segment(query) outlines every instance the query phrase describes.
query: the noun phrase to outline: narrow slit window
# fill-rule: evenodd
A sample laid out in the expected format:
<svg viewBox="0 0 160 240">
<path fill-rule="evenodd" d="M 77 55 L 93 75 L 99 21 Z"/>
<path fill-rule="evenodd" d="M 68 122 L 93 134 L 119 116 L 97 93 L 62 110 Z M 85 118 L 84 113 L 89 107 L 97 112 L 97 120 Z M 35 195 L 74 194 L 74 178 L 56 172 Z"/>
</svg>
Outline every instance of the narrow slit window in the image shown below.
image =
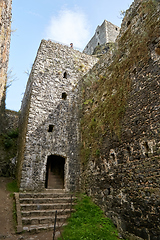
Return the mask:
<svg viewBox="0 0 160 240">
<path fill-rule="evenodd" d="M 127 28 L 131 23 L 129 20 L 127 23 Z"/>
<path fill-rule="evenodd" d="M 115 154 L 113 153 L 111 153 L 112 160 L 115 161 Z"/>
<path fill-rule="evenodd" d="M 48 132 L 53 132 L 54 125 L 49 125 Z"/>
<path fill-rule="evenodd" d="M 64 72 L 63 78 L 66 78 L 67 80 L 67 72 Z"/>
<path fill-rule="evenodd" d="M 127 146 L 127 156 L 130 157 L 131 155 L 131 150 L 129 146 Z"/>
<path fill-rule="evenodd" d="M 143 146 L 145 151 L 145 155 L 148 159 L 149 155 L 148 157 L 149 147 L 147 142 L 145 142 Z"/>
<path fill-rule="evenodd" d="M 110 195 L 111 194 L 111 190 L 109 186 L 108 191 L 108 195 Z"/>
<path fill-rule="evenodd" d="M 62 94 L 62 99 L 66 100 L 67 96 L 67 95 L 64 91 Z"/>
</svg>

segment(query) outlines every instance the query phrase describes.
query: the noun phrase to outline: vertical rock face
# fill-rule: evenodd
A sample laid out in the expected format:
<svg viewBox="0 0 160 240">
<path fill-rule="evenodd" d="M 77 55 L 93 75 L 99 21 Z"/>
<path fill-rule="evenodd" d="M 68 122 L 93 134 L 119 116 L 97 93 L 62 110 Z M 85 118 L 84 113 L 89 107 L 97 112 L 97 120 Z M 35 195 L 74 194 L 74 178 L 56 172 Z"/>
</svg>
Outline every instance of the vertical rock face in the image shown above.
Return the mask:
<svg viewBox="0 0 160 240">
<path fill-rule="evenodd" d="M 92 38 L 86 46 L 83 52 L 87 54 L 92 55 L 94 51 L 94 50 L 98 45 L 102 45 L 106 43 L 115 42 L 116 39 L 119 33 L 120 28 L 109 22 L 105 20 L 104 21 L 101 26 L 98 26 L 93 37 Z"/>
<path fill-rule="evenodd" d="M 3 124 L 4 124 L 4 120 L 5 100 L 6 86 L 7 78 L 8 63 L 9 57 L 10 42 L 11 26 L 11 14 L 12 0 L 1 0 L 0 3 L 0 132 L 1 132 Z"/>
<path fill-rule="evenodd" d="M 160 17 L 160 1 L 145 1 L 135 0 L 125 15 L 117 42 L 117 48 L 113 55 L 107 54 L 95 65 L 93 70 L 84 79 L 84 87 L 85 90 L 83 102 L 81 127 L 82 133 L 82 145 L 81 154 L 82 172 L 81 179 L 82 189 L 95 200 L 95 201 L 114 222 L 122 232 L 127 239 L 138 239 L 139 236 L 144 239 L 156 240 L 160 239 L 159 218 L 160 220 L 160 179 L 159 175 L 160 165 L 160 107 L 159 103 L 160 85 L 159 79 L 160 71 Z M 87 82 L 94 77 L 95 79 L 92 84 L 88 87 Z M 138 237 L 132 238 L 131 233 Z"/>
<path fill-rule="evenodd" d="M 72 191 L 78 189 L 79 176 L 80 172 L 80 164 L 78 159 L 79 125 L 79 106 L 78 102 L 79 96 L 79 79 L 97 62 L 96 58 L 86 55 L 65 46 L 48 41 L 42 40 L 38 53 L 29 78 L 21 109 L 20 130 L 20 139 L 18 161 L 18 176 L 21 190 L 41 190 L 47 187 L 48 172 L 52 169 L 47 169 L 47 163 L 52 157 L 58 161 L 64 160 L 64 169 L 61 169 L 64 174 L 64 189 Z"/>
</svg>

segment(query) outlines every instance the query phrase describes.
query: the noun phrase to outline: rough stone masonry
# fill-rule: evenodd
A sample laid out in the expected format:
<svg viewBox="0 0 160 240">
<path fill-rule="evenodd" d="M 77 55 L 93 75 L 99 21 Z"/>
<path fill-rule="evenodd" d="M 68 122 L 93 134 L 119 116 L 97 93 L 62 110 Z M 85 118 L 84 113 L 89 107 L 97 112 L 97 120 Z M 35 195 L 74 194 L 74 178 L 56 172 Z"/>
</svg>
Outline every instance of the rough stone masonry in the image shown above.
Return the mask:
<svg viewBox="0 0 160 240">
<path fill-rule="evenodd" d="M 18 160 L 18 177 L 20 185 L 20 190 L 30 190 L 39 191 L 44 189 L 45 187 L 47 175 L 47 160 L 49 156 L 58 156 L 64 158 L 64 190 L 73 191 L 78 189 L 80 169 L 78 144 L 79 138 L 79 107 L 78 103 L 79 95 L 79 79 L 87 72 L 88 72 L 97 61 L 96 57 L 88 56 L 64 45 L 54 43 L 51 41 L 42 40 L 28 81 L 21 108 L 20 129 L 19 149 Z"/>
<path fill-rule="evenodd" d="M 83 52 L 87 54 L 92 55 L 94 53 L 94 49 L 99 45 L 102 45 L 106 43 L 111 43 L 115 42 L 116 39 L 119 33 L 120 29 L 119 27 L 115 25 L 108 21 L 104 20 L 104 21 L 101 26 L 98 25 L 97 27 L 94 35 L 88 43 L 85 48 Z"/>
<path fill-rule="evenodd" d="M 94 67 L 91 72 L 84 79 L 84 84 L 94 75 L 95 80 L 93 84 L 82 86 L 85 90 L 83 102 L 88 104 L 83 104 L 81 125 L 82 133 L 82 141 L 83 159 L 81 157 L 82 166 L 81 181 L 83 191 L 87 193 L 101 208 L 109 218 L 111 218 L 126 239 L 133 239 L 160 240 L 160 107 L 159 103 L 160 97 L 160 27 L 160 5 L 159 1 L 146 0 L 148 1 L 135 0 L 127 11 L 122 23 L 116 51 L 113 56 L 108 52 Z M 121 127 L 120 138 L 115 130 L 117 125 L 116 120 L 120 120 L 118 124 Z M 122 103 L 127 92 L 127 101 L 124 109 Z M 118 115 L 122 109 L 124 111 L 122 115 Z M 87 102 L 88 98 L 92 100 Z M 86 163 L 84 160 L 86 156 Z"/>
<path fill-rule="evenodd" d="M 12 15 L 11 12 L 12 4 L 12 0 L 1 0 L 0 3 L 0 121 L 0 132 L 4 129 L 4 125 L 5 105 L 5 94 L 6 90 L 7 74 L 8 69 L 9 53 L 10 45 L 11 25 L 11 19 Z"/>
</svg>

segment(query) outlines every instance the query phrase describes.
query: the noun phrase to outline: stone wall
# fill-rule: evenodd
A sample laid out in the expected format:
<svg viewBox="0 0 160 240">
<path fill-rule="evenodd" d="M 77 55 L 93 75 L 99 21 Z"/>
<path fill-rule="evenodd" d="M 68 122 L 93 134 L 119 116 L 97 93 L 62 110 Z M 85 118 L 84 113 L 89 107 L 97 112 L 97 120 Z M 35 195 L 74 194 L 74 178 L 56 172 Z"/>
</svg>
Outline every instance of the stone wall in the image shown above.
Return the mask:
<svg viewBox="0 0 160 240">
<path fill-rule="evenodd" d="M 80 170 L 78 140 L 79 142 L 79 107 L 78 103 L 79 95 L 79 80 L 97 61 L 95 57 L 88 56 L 68 47 L 48 41 L 42 40 L 28 82 L 25 94 L 22 102 L 20 124 L 20 134 L 18 160 L 18 177 L 21 190 L 35 190 L 37 191 L 45 189 L 47 157 L 51 155 L 61 156 L 65 158 L 65 190 L 75 191 L 78 187 Z"/>
<path fill-rule="evenodd" d="M 92 38 L 86 46 L 83 52 L 87 54 L 92 55 L 96 46 L 101 45 L 106 43 L 115 42 L 117 36 L 118 36 L 120 28 L 109 22 L 105 20 L 104 21 L 101 26 L 98 26 L 93 37 Z"/>
<path fill-rule="evenodd" d="M 5 119 L 4 121 L 5 111 L 5 101 L 6 89 L 7 75 L 9 56 L 10 43 L 11 27 L 11 21 L 12 13 L 11 15 L 12 0 L 1 0 L 0 3 L 0 132 L 3 131 L 4 127 Z"/>
<path fill-rule="evenodd" d="M 6 113 L 5 122 L 5 129 L 4 133 L 0 135 L 0 176 L 15 176 L 16 164 L 16 157 L 15 159 L 17 152 L 17 145 L 18 129 L 19 113 L 14 111 L 8 110 L 6 110 L 5 113 Z"/>
<path fill-rule="evenodd" d="M 103 55 L 96 65 L 97 59 L 78 52 L 73 49 L 48 41 L 42 41 L 28 81 L 21 109 L 20 132 L 18 158 L 18 177 L 21 190 L 32 190 L 39 191 L 45 188 L 47 158 L 51 155 L 61 156 L 65 158 L 65 190 L 72 191 L 78 190 L 80 185 L 82 191 L 87 193 L 103 210 L 106 215 L 112 219 L 124 238 L 131 240 L 136 239 L 159 240 L 160 236 L 159 222 L 160 210 L 160 182 L 159 178 L 160 162 L 160 127 L 159 118 L 160 112 L 159 99 L 160 87 L 159 78 L 160 56 L 160 22 L 159 18 L 160 10 L 159 1 L 145 0 L 147 1 L 135 0 L 126 14 L 117 41 L 112 50 Z M 81 122 L 81 133 L 79 136 L 79 111 L 82 107 Z M 79 138 L 81 142 L 81 172 L 79 158 Z M 81 106 L 79 102 L 79 90 L 81 90 Z"/>
<path fill-rule="evenodd" d="M 160 11 L 160 5 L 158 1 L 145 1 L 135 0 L 127 12 L 123 21 L 115 52 L 103 56 L 90 73 L 84 79 L 82 102 L 83 106 L 82 110 L 81 129 L 82 133 L 81 166 L 82 171 L 81 178 L 81 184 L 83 191 L 87 193 L 102 208 L 106 215 L 112 219 L 121 232 L 123 236 L 128 239 L 139 239 L 156 240 L 160 239 L 160 231 L 159 227 L 160 213 L 160 174 L 160 108 L 159 102 L 160 84 L 159 80 L 160 54 L 160 31 L 159 27 L 160 23 L 159 17 Z M 90 79 L 90 86 L 88 83 Z"/>
<path fill-rule="evenodd" d="M 16 154 L 16 141 L 14 137 L 13 139 L 8 135 L 7 128 L 8 130 L 14 127 L 12 123 L 6 114 L 5 109 L 6 88 L 7 78 L 8 65 L 9 57 L 10 42 L 11 30 L 11 24 L 12 12 L 11 14 L 12 6 L 12 0 L 0 0 L 0 176 L 10 176 L 14 174 L 15 169 L 15 165 L 11 163 L 13 162 L 11 160 Z M 16 119 L 14 122 L 17 128 L 17 125 L 18 121 L 13 112 L 12 117 L 13 115 L 12 119 Z M 8 113 L 9 115 L 9 110 Z"/>
<path fill-rule="evenodd" d="M 13 129 L 17 129 L 18 127 L 19 117 L 20 113 L 15 111 L 6 109 L 6 130 L 8 131 Z"/>
</svg>

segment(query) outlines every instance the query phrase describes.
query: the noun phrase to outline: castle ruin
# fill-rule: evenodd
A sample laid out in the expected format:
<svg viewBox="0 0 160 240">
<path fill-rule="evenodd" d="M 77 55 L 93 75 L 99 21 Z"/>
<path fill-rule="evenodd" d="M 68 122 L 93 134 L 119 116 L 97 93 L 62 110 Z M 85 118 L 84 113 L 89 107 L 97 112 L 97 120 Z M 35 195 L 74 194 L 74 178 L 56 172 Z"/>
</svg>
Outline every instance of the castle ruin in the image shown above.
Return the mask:
<svg viewBox="0 0 160 240">
<path fill-rule="evenodd" d="M 81 190 L 89 195 L 101 208 L 107 217 L 112 219 L 124 238 L 131 239 L 160 240 L 159 217 L 160 196 L 159 192 L 160 186 L 159 176 L 160 164 L 160 127 L 159 118 L 160 114 L 159 95 L 160 37 L 159 21 L 160 7 L 159 1 L 146 0 L 148 1 L 135 0 L 126 14 L 122 23 L 120 33 L 117 39 L 116 49 L 111 50 L 99 60 L 91 55 L 96 46 L 115 41 L 120 29 L 114 25 L 110 24 L 111 33 L 109 38 L 109 26 L 106 20 L 102 25 L 97 27 L 95 34 L 82 53 L 63 45 L 44 40 L 41 42 L 27 85 L 21 108 L 19 144 L 17 163 L 17 177 L 20 187 L 20 191 L 41 191 L 45 189 L 62 189 L 66 192 Z M 1 71 L 1 101 L 5 98 L 6 70 L 8 54 L 9 32 L 9 27 L 6 31 L 8 15 L 4 25 L 3 19 L 7 16 L 5 11 L 10 10 L 11 1 L 1 0 L 1 50 L 1 63 L 3 67 Z M 81 152 L 78 146 L 81 145 Z M 79 128 L 81 124 L 81 132 Z"/>
<path fill-rule="evenodd" d="M 119 33 L 120 29 L 119 27 L 106 20 L 105 19 L 101 26 L 98 25 L 95 32 L 94 36 L 91 39 L 86 46 L 83 51 L 85 54 L 92 55 L 94 51 L 94 50 L 97 46 L 106 44 L 107 43 L 111 43 L 115 42 L 116 39 Z"/>
<path fill-rule="evenodd" d="M 42 40 L 28 81 L 21 108 L 19 149 L 18 162 L 18 177 L 20 184 L 20 190 L 30 190 L 39 191 L 48 188 L 60 188 L 69 191 L 74 191 L 78 189 L 80 174 L 79 149 L 78 145 L 79 141 L 79 81 L 93 66 L 97 61 L 96 57 L 88 56 L 66 46 L 48 41 Z"/>
</svg>

